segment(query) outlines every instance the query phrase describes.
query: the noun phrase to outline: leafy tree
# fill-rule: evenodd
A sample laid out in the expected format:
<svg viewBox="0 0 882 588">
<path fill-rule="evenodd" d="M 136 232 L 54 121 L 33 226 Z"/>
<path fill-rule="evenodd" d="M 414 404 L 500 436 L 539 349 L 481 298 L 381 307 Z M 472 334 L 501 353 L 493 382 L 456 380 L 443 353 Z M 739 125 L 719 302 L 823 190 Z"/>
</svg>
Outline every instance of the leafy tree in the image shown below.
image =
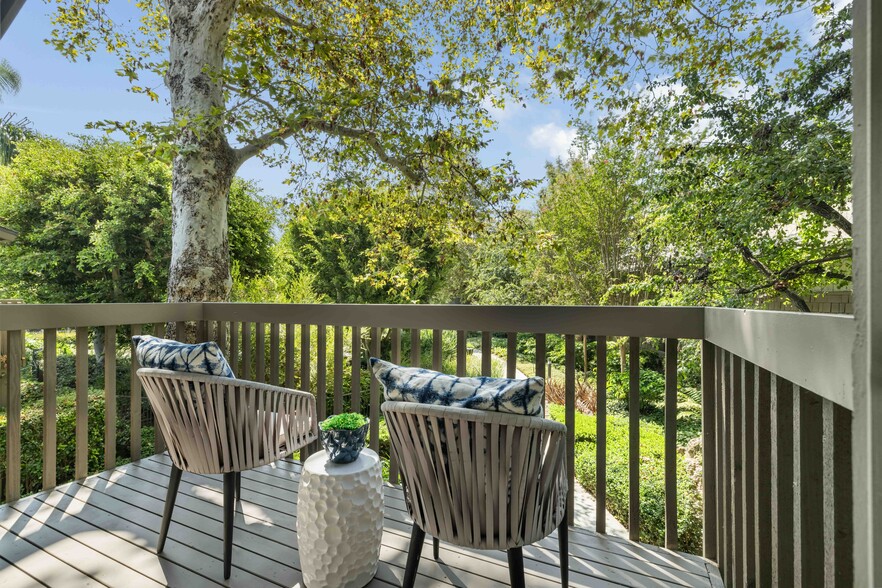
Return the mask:
<svg viewBox="0 0 882 588">
<path fill-rule="evenodd" d="M 532 279 L 534 268 L 537 262 L 534 250 L 538 243 L 535 237 L 535 215 L 527 211 L 519 211 L 516 215 L 506 217 L 482 231 L 475 233 L 471 239 L 461 241 L 444 269 L 442 286 L 436 295 L 438 302 L 486 305 L 515 305 L 545 302 L 542 293 L 538 292 Z"/>
<path fill-rule="evenodd" d="M 168 269 L 171 227 L 170 172 L 166 164 L 146 159 L 130 145 L 103 140 L 82 139 L 74 146 L 55 139 L 41 138 L 20 143 L 20 151 L 10 166 L 0 168 L 0 221 L 19 232 L 16 242 L 0 249 L 0 288 L 3 294 L 41 302 L 151 302 L 163 299 Z M 252 276 L 268 271 L 272 260 L 270 254 L 272 213 L 250 184 L 238 180 L 234 181 L 230 233 L 237 237 L 233 254 Z"/>
<path fill-rule="evenodd" d="M 158 101 L 157 84 L 165 82 L 172 116 L 165 123 L 106 121 L 99 127 L 128 131 L 134 140 L 173 160 L 173 233 L 168 295 L 170 301 L 227 299 L 231 287 L 225 205 L 230 185 L 239 165 L 256 155 L 277 163 L 290 163 L 292 149 L 302 162 L 317 162 L 332 175 L 372 182 L 393 177 L 415 186 L 434 186 L 423 193 L 444 201 L 452 195 L 494 203 L 507 196 L 518 182 L 509 162 L 485 169 L 474 156 L 484 144 L 483 134 L 491 123 L 482 101 L 517 76 L 517 69 L 496 37 L 496 9 L 455 0 L 416 2 L 397 0 L 338 1 L 328 3 L 250 0 L 147 0 L 135 3 L 142 16 L 132 24 L 112 17 L 108 0 L 57 0 L 51 44 L 73 60 L 103 48 L 120 58 L 119 73 L 131 82 L 131 89 Z M 304 166 L 293 165 L 294 180 L 303 179 Z"/>
<path fill-rule="evenodd" d="M 640 238 L 647 223 L 645 201 L 649 169 L 643 155 L 626 146 L 609 142 L 594 141 L 583 148 L 581 157 L 565 163 L 557 162 L 547 166 L 548 185 L 541 193 L 539 203 L 538 231 L 546 245 L 538 248 L 550 302 L 577 304 L 596 304 L 604 301 L 610 289 L 633 275 L 643 276 L 651 270 L 657 253 L 653 243 Z"/>
<path fill-rule="evenodd" d="M 455 243 L 464 234 L 440 207 L 423 206 L 406 186 L 388 185 L 378 189 L 361 189 L 356 187 L 332 186 L 320 196 L 314 196 L 293 209 L 284 240 L 291 250 L 294 267 L 300 272 L 313 276 L 313 290 L 335 302 L 364 303 L 408 303 L 428 301 L 440 285 L 443 269 Z"/>
<path fill-rule="evenodd" d="M 693 87 L 687 89 L 672 108 L 655 102 L 655 121 L 662 121 L 657 201 L 661 207 L 656 232 L 670 244 L 662 269 L 673 292 L 668 301 L 695 303 L 752 304 L 759 296 L 782 295 L 798 310 L 809 311 L 804 296 L 820 286 L 850 287 L 851 223 L 847 214 L 851 197 L 850 6 L 825 19 L 812 52 L 764 83 L 727 96 Z"/>
<path fill-rule="evenodd" d="M 0 165 L 6 165 L 11 161 L 15 153 L 15 144 L 31 134 L 30 123 L 27 118 L 16 119 L 14 113 L 8 113 L 0 118 Z M 21 86 L 21 76 L 5 59 L 0 59 L 0 103 L 5 95 L 18 93 Z"/>
</svg>

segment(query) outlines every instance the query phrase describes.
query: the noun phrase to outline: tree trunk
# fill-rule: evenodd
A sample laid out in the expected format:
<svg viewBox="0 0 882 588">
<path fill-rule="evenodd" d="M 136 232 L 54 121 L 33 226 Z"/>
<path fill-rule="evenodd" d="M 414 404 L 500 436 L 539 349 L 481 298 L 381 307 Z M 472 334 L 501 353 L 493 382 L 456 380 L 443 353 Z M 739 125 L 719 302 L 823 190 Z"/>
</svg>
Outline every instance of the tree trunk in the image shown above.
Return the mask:
<svg viewBox="0 0 882 588">
<path fill-rule="evenodd" d="M 169 67 L 165 82 L 169 90 L 174 120 L 182 125 L 173 166 L 172 205 L 173 215 L 171 263 L 168 286 L 168 302 L 228 300 L 232 285 L 228 240 L 227 211 L 229 188 L 239 164 L 222 128 L 224 105 L 221 75 L 227 35 L 237 0 L 167 0 L 166 8 L 169 19 Z"/>
</svg>

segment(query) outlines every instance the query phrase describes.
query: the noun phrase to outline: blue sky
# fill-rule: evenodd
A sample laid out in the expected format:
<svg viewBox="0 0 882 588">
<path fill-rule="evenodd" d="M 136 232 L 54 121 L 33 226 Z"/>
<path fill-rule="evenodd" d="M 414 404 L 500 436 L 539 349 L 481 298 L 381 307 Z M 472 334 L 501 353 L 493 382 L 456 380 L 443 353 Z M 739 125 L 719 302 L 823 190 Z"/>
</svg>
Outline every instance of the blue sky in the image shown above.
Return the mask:
<svg viewBox="0 0 882 588">
<path fill-rule="evenodd" d="M 113 57 L 103 53 L 95 54 L 91 61 L 70 62 L 43 42 L 51 32 L 49 13 L 51 7 L 39 0 L 29 0 L 22 8 L 11 28 L 0 42 L 0 57 L 8 60 L 21 74 L 24 86 L 19 94 L 7 98 L 0 106 L 2 112 L 12 111 L 31 120 L 35 131 L 67 139 L 73 134 L 97 133 L 84 128 L 88 122 L 102 120 L 163 120 L 169 117 L 166 104 L 150 102 L 145 96 L 128 93 L 126 81 L 113 73 L 119 65 Z M 565 156 L 576 132 L 566 126 L 572 112 L 567 105 L 557 100 L 547 104 L 528 102 L 526 109 L 519 106 L 493 111 L 499 127 L 489 135 L 491 142 L 481 155 L 486 165 L 498 162 L 508 151 L 522 178 L 542 178 L 546 161 Z M 287 170 L 266 166 L 255 158 L 245 164 L 238 173 L 245 178 L 256 180 L 269 196 L 280 197 L 287 193 L 288 187 L 282 183 L 287 177 Z M 135 12 L 130 3 L 114 6 L 114 10 Z"/>
</svg>

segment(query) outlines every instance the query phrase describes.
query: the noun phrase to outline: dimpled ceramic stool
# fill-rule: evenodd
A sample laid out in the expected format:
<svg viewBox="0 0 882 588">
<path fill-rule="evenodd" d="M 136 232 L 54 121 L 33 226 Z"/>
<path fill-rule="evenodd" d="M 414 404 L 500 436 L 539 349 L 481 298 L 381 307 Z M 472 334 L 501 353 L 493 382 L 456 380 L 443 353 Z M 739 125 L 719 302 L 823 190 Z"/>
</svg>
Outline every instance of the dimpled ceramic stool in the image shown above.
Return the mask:
<svg viewBox="0 0 882 588">
<path fill-rule="evenodd" d="M 300 560 L 304 583 L 307 588 L 361 588 L 371 581 L 377 571 L 383 528 L 383 479 L 380 459 L 374 451 L 365 448 L 354 462 L 346 464 L 331 463 L 326 452 L 321 451 L 309 457 L 303 465 L 298 494 L 297 515 L 297 529 Z"/>
</svg>

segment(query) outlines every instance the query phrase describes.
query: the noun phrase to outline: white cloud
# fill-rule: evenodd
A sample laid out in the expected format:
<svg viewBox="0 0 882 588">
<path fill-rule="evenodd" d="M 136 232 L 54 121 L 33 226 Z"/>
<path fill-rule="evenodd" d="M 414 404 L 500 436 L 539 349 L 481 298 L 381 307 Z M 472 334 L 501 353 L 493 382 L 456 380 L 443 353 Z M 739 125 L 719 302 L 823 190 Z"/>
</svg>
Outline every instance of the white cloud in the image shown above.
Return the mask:
<svg viewBox="0 0 882 588">
<path fill-rule="evenodd" d="M 534 126 L 531 131 L 528 140 L 531 147 L 545 150 L 551 158 L 570 159 L 571 155 L 570 151 L 577 134 L 576 130 L 566 128 L 553 122 L 545 124 Z"/>
</svg>

